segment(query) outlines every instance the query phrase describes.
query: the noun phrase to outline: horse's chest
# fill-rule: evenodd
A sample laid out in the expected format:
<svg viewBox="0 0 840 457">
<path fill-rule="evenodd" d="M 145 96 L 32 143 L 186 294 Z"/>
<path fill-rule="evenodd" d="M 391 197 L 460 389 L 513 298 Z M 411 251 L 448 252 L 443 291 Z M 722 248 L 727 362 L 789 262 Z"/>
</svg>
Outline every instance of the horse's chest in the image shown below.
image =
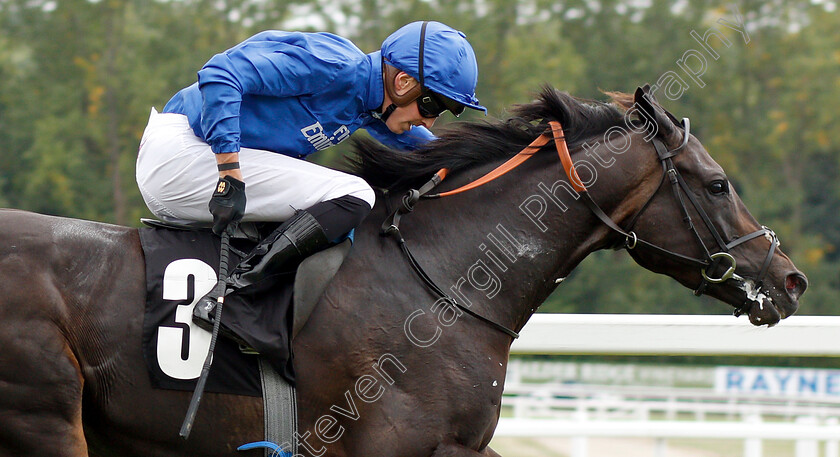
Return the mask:
<svg viewBox="0 0 840 457">
<path fill-rule="evenodd" d="M 450 392 L 448 400 L 450 414 L 458 418 L 471 417 L 476 422 L 495 422 L 502 396 L 505 374 L 503 365 L 497 363 L 495 367 L 483 365 L 469 367 L 464 364 L 457 367 L 461 372 L 451 378 L 449 382 L 440 387 Z"/>
</svg>

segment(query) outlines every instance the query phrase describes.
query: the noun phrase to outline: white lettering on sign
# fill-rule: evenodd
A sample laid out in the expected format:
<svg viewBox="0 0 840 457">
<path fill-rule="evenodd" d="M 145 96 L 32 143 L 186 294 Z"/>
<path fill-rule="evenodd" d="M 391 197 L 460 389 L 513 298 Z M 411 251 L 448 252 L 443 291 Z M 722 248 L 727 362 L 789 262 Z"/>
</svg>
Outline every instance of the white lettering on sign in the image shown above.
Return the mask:
<svg viewBox="0 0 840 457">
<path fill-rule="evenodd" d="M 180 259 L 169 264 L 164 271 L 162 293 L 164 300 L 185 300 L 190 296 L 189 279 L 193 278 L 192 302 L 187 305 L 178 305 L 176 309 L 175 322 L 182 325 L 176 327 L 160 326 L 158 330 L 157 349 L 157 358 L 161 371 L 168 376 L 177 379 L 194 379 L 199 377 L 210 346 L 211 333 L 192 323 L 192 311 L 198 300 L 211 291 L 217 282 L 216 273 L 211 266 L 198 259 Z M 187 348 L 185 360 L 181 354 L 185 343 Z"/>
<path fill-rule="evenodd" d="M 715 391 L 722 393 L 730 393 L 781 396 L 840 396 L 840 370 L 755 367 L 739 367 L 724 366 L 716 368 L 715 377 Z"/>
</svg>

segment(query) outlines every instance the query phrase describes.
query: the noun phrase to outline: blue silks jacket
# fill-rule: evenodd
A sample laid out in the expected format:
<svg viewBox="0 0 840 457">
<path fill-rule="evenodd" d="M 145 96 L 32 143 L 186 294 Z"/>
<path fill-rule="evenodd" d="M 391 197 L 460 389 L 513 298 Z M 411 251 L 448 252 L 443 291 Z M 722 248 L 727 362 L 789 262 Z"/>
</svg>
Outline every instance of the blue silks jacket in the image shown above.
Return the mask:
<svg viewBox="0 0 840 457">
<path fill-rule="evenodd" d="M 210 59 L 198 73 L 198 82 L 178 92 L 164 107 L 164 112 L 186 115 L 195 134 L 209 144 L 215 153 L 238 152 L 242 147 L 266 150 L 300 158 L 339 143 L 359 128 L 364 128 L 377 140 L 388 146 L 404 150 L 412 150 L 436 137 L 422 125 L 400 135 L 391 132 L 382 121 L 372 116 L 371 111 L 380 109 L 384 99 L 380 50 L 366 55 L 348 40 L 332 34 L 273 31 L 265 31 Z"/>
</svg>

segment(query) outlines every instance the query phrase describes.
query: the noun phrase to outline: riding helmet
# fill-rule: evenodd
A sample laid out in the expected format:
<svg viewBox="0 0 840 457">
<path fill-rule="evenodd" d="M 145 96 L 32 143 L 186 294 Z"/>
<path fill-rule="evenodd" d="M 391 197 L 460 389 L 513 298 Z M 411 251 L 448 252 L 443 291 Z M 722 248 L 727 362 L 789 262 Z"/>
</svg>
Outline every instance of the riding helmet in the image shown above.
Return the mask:
<svg viewBox="0 0 840 457">
<path fill-rule="evenodd" d="M 478 75 L 478 68 L 474 51 L 463 33 L 439 22 L 431 21 L 418 21 L 403 26 L 385 39 L 381 48 L 386 91 L 397 106 L 406 106 L 420 96 L 423 87 L 470 108 L 487 112 L 486 108 L 480 104 L 475 95 Z M 398 69 L 417 79 L 420 84 L 417 89 L 398 97 L 394 90 L 393 81 Z"/>
</svg>

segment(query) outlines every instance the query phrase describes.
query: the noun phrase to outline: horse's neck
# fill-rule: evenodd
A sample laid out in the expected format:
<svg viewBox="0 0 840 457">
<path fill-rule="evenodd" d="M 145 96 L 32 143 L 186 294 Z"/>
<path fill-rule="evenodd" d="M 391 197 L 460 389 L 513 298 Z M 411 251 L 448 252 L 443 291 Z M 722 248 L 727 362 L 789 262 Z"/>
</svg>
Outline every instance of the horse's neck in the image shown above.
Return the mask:
<svg viewBox="0 0 840 457">
<path fill-rule="evenodd" d="M 564 210 L 546 194 L 561 177 L 556 157 L 535 157 L 531 162 L 510 173 L 506 178 L 458 195 L 438 200 L 421 201 L 414 212 L 402 219 L 401 229 L 409 247 L 430 276 L 440 281 L 439 286 L 459 302 L 503 325 L 519 329 L 556 286 L 558 275 L 564 276 L 586 256 L 599 241 L 593 234 L 593 223 L 585 207 L 555 191 L 566 202 Z M 545 214 L 538 218 L 532 217 L 536 204 L 545 204 Z M 383 221 L 377 220 L 368 222 L 376 226 Z"/>
<path fill-rule="evenodd" d="M 415 212 L 404 218 L 402 230 L 419 261 L 434 278 L 448 278 L 440 286 L 460 302 L 504 325 L 519 328 L 567 275 L 590 253 L 606 246 L 614 235 L 572 193 L 556 156 L 544 154 L 535 157 L 503 178 L 473 190 L 447 198 L 420 202 Z M 638 198 L 627 196 L 648 193 L 635 191 L 648 176 L 656 173 L 656 164 L 645 147 L 638 147 L 617 156 L 614 166 L 598 168 L 598 177 L 589 189 L 605 211 L 619 220 L 636 212 L 641 204 Z M 459 181 L 472 181 L 495 165 L 488 166 L 464 175 Z M 612 154 L 601 145 L 601 158 Z M 575 154 L 575 160 L 585 159 L 582 154 Z"/>
</svg>

